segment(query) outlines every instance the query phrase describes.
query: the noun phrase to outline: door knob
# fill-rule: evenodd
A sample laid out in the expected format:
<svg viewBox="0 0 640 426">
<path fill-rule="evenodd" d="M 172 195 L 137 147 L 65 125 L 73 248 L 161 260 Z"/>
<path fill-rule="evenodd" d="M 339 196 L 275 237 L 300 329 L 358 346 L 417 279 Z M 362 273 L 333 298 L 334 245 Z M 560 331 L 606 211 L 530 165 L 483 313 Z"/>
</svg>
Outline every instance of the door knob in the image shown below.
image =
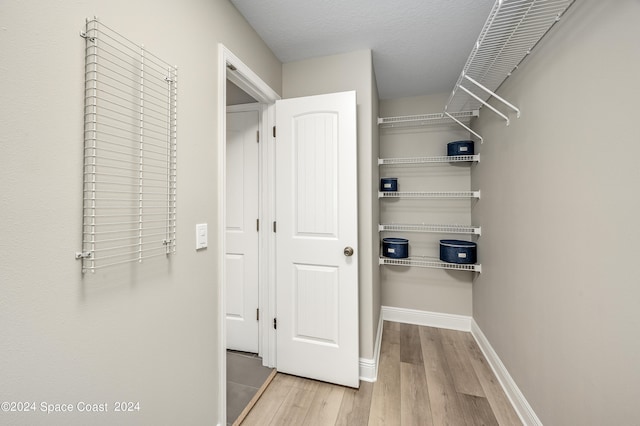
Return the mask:
<svg viewBox="0 0 640 426">
<path fill-rule="evenodd" d="M 348 257 L 353 255 L 354 253 L 354 249 L 351 247 L 348 246 L 344 248 L 344 255 Z"/>
</svg>

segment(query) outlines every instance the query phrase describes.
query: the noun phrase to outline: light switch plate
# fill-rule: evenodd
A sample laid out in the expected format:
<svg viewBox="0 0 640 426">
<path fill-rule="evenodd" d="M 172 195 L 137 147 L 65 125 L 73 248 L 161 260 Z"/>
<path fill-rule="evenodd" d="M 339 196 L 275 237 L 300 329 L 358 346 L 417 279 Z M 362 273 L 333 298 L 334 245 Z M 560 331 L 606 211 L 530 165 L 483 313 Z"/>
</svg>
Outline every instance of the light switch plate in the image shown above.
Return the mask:
<svg viewBox="0 0 640 426">
<path fill-rule="evenodd" d="M 208 235 L 207 224 L 206 223 L 202 224 L 196 224 L 196 250 L 207 248 L 208 244 Z"/>
</svg>

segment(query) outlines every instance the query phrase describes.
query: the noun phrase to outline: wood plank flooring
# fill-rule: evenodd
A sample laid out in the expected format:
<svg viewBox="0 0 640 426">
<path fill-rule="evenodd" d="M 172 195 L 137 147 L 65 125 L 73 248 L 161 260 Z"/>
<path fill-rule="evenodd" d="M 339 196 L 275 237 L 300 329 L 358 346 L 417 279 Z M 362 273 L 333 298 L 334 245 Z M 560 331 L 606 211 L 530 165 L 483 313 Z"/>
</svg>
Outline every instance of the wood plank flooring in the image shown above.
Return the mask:
<svg viewBox="0 0 640 426">
<path fill-rule="evenodd" d="M 372 425 L 451 425 L 455 426 L 496 425 L 522 425 L 479 348 L 470 333 L 389 322 L 384 322 L 383 335 L 377 383 L 361 382 L 358 390 L 278 373 L 243 422 L 241 426 L 264 425 L 282 426 L 287 425 L 347 426 Z"/>
</svg>

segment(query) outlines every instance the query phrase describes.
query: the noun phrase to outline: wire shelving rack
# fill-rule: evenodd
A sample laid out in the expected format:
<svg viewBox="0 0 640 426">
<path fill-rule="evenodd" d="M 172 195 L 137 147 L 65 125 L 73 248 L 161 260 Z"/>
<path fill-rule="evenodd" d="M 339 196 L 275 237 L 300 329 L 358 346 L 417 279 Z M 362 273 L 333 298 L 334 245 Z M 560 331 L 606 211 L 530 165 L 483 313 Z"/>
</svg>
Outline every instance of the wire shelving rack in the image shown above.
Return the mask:
<svg viewBox="0 0 640 426">
<path fill-rule="evenodd" d="M 481 227 L 462 225 L 425 224 L 379 224 L 378 227 L 379 232 L 410 232 L 433 233 L 458 234 L 462 234 L 481 235 Z"/>
<path fill-rule="evenodd" d="M 473 155 L 443 156 L 416 157 L 394 158 L 378 158 L 378 165 L 406 165 L 415 164 L 438 163 L 470 162 L 480 162 L 480 154 Z"/>
<path fill-rule="evenodd" d="M 432 257 L 422 256 L 414 256 L 407 258 L 399 259 L 383 257 L 379 257 L 379 264 L 382 265 L 408 266 L 417 267 L 442 269 L 466 271 L 469 271 L 481 273 L 482 269 L 481 264 L 461 264 L 444 262 Z"/>
<path fill-rule="evenodd" d="M 82 259 L 82 272 L 93 272 L 102 268 L 176 253 L 177 110 L 177 69 L 94 18 L 87 20 L 85 28 L 80 34 L 85 40 L 84 165 L 83 176 L 83 230 L 82 251 L 76 253 L 76 259 Z"/>
<path fill-rule="evenodd" d="M 480 191 L 398 191 L 390 192 L 378 191 L 378 198 L 414 198 L 437 199 L 480 199 Z"/>
<path fill-rule="evenodd" d="M 445 107 L 445 115 L 455 120 L 456 113 L 460 111 L 475 110 L 485 106 L 500 116 L 509 124 L 509 117 L 486 101 L 492 97 L 520 116 L 519 109 L 495 93 L 499 87 L 512 73 L 545 35 L 558 21 L 575 0 L 497 0 L 493 7 L 456 83 Z"/>
</svg>

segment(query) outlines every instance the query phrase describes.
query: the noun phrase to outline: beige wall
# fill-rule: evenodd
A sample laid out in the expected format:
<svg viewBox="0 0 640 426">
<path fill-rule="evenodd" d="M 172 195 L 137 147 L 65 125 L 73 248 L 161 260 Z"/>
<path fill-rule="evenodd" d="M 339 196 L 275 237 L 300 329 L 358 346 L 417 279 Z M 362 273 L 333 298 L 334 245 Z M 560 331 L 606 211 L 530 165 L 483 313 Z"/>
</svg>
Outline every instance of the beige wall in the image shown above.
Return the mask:
<svg viewBox="0 0 640 426">
<path fill-rule="evenodd" d="M 373 344 L 377 330 L 380 305 L 373 305 L 379 291 L 377 259 L 377 241 L 373 242 L 372 233 L 374 226 L 374 195 L 371 183 L 374 177 L 373 158 L 377 158 L 377 141 L 374 127 L 377 98 L 372 67 L 371 50 L 362 50 L 351 53 L 311 59 L 283 64 L 283 98 L 289 98 L 345 91 L 356 90 L 357 101 L 358 137 L 358 175 L 359 243 L 360 252 L 359 261 L 360 287 L 360 358 L 373 358 Z"/>
<path fill-rule="evenodd" d="M 140 401 L 140 412 L 128 414 L 110 412 L 97 414 L 0 414 L 0 424 L 217 424 L 218 379 L 216 250 L 216 188 L 217 82 L 217 42 L 223 42 L 277 92 L 281 90 L 281 64 L 227 0 L 150 1 L 96 0 L 37 2 L 1 0 L 0 5 L 0 159 L 3 187 L 0 199 L 0 278 L 2 292 L 0 303 L 0 401 L 28 401 L 56 403 Z M 178 251 L 175 257 L 119 267 L 83 276 L 73 253 L 81 248 L 84 40 L 78 35 L 87 17 L 95 17 L 178 67 Z M 209 223 L 209 249 L 195 252 L 194 226 L 203 222 Z"/>
<path fill-rule="evenodd" d="M 410 267 L 382 266 L 381 271 L 382 305 L 410 309 L 471 316 L 473 272 L 455 271 Z M 385 158 L 430 156 L 447 155 L 447 142 L 469 139 L 469 133 L 458 125 L 380 128 L 380 157 Z M 382 223 L 471 224 L 471 205 L 469 200 L 412 200 L 382 199 L 380 203 L 380 219 Z M 437 191 L 478 189 L 470 186 L 470 170 L 474 165 L 440 163 L 436 164 L 380 166 L 380 176 L 397 177 L 400 191 Z M 442 112 L 449 94 L 439 94 L 380 101 L 380 116 L 388 117 Z M 442 234 L 385 232 L 381 237 L 398 237 L 409 238 L 410 256 L 421 256 L 439 257 L 439 239 L 446 238 L 473 240 L 470 235 L 451 236 Z"/>
<path fill-rule="evenodd" d="M 473 185 L 482 188 L 482 200 L 473 211 L 473 217 L 483 228 L 479 252 L 484 271 L 474 284 L 473 316 L 544 425 L 628 425 L 640 423 L 636 402 L 640 393 L 640 281 L 635 267 L 639 253 L 640 229 L 637 225 L 640 205 L 638 186 L 640 180 L 638 124 L 638 106 L 640 58 L 640 3 L 636 0 L 609 2 L 585 0 L 576 2 L 559 26 L 538 46 L 524 65 L 505 83 L 498 93 L 522 108 L 522 117 L 508 127 L 490 111 L 483 111 L 474 128 L 486 139 L 481 148 L 482 161 L 472 175 Z"/>
</svg>

